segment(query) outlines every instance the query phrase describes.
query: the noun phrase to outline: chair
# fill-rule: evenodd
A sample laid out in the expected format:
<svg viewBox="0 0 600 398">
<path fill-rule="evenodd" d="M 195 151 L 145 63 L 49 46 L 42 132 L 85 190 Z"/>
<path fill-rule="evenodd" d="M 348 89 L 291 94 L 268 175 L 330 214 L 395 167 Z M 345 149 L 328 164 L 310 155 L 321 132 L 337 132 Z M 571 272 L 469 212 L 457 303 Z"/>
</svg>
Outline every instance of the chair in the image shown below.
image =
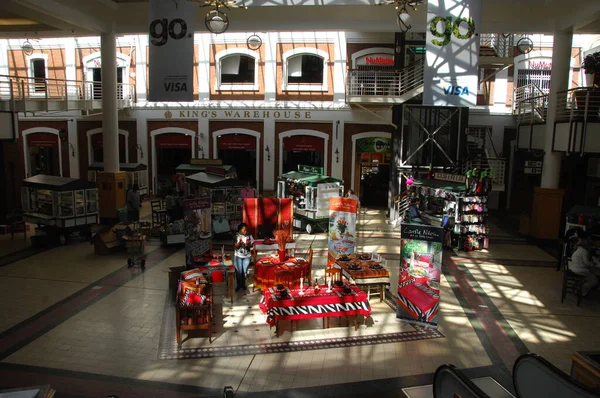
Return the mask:
<svg viewBox="0 0 600 398">
<path fill-rule="evenodd" d="M 563 283 L 562 287 L 561 304 L 564 300 L 568 292 L 574 293 L 577 298 L 577 306 L 579 306 L 583 296 L 582 292 L 583 290 L 583 284 L 585 280 L 585 277 L 577 274 L 569 270 L 568 264 L 570 260 L 570 256 L 563 256 Z"/>
<path fill-rule="evenodd" d="M 453 365 L 441 365 L 436 371 L 434 375 L 433 388 L 433 398 L 453 398 L 457 397 L 466 398 L 491 398 L 483 391 L 461 371 Z"/>
<path fill-rule="evenodd" d="M 212 343 L 213 322 L 213 296 L 212 287 L 209 281 L 204 293 L 207 297 L 206 301 L 204 304 L 196 306 L 183 306 L 179 303 L 177 303 L 176 312 L 176 338 L 178 349 L 181 349 L 182 342 L 181 331 L 207 330 L 208 332 L 209 343 Z M 203 289 L 200 289 L 196 292 L 201 293 Z M 182 318 L 186 322 L 182 323 Z"/>
<path fill-rule="evenodd" d="M 331 278 L 332 283 L 337 281 L 341 281 L 342 279 L 341 269 L 332 267 L 330 268 L 326 268 L 325 271 L 325 279 L 327 282 L 327 279 Z"/>
<path fill-rule="evenodd" d="M 275 272 L 275 284 L 281 284 L 291 289 L 293 287 L 294 283 L 294 274 L 292 271 L 284 270 L 279 270 Z"/>
<path fill-rule="evenodd" d="M 166 225 L 167 223 L 167 211 L 164 205 L 162 200 L 151 200 L 152 222 L 152 227 Z"/>
<path fill-rule="evenodd" d="M 598 397 L 598 393 L 581 384 L 543 358 L 533 353 L 529 353 L 520 356 L 516 361 L 513 367 L 513 383 L 517 397 L 522 398 L 545 397 L 560 397 L 587 398 Z"/>
</svg>

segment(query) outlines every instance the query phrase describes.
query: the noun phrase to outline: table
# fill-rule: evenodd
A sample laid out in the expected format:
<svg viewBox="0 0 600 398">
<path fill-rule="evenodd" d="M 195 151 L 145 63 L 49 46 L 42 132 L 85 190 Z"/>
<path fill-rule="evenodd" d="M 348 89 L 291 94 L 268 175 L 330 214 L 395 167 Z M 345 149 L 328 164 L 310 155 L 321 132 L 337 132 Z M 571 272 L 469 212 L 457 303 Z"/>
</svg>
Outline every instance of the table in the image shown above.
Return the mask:
<svg viewBox="0 0 600 398">
<path fill-rule="evenodd" d="M 209 273 L 211 274 L 213 282 L 220 282 L 219 277 L 225 272 L 227 277 L 227 281 L 230 295 L 231 303 L 233 303 L 235 295 L 234 293 L 235 269 L 230 255 L 225 253 L 224 261 L 221 254 L 213 253 L 206 253 L 200 256 L 193 257 L 192 260 L 194 267 L 198 268 L 204 273 Z"/>
<path fill-rule="evenodd" d="M 410 314 L 420 321 L 429 322 L 437 315 L 439 308 L 439 292 L 440 270 L 430 265 L 430 267 L 422 267 L 402 268 L 398 288 L 398 303 Z M 432 283 L 437 281 L 437 286 Z"/>
<path fill-rule="evenodd" d="M 366 286 L 370 289 L 371 285 L 379 288 L 380 302 L 383 301 L 385 285 L 386 286 L 390 285 L 390 273 L 379 260 L 362 260 L 354 259 L 347 261 L 337 259 L 333 267 L 341 269 L 343 276 L 351 283 L 361 286 Z M 375 265 L 378 264 L 383 267 L 379 269 L 375 268 L 371 268 L 371 265 Z M 352 266 L 360 266 L 360 269 L 353 269 Z"/>
<path fill-rule="evenodd" d="M 331 292 L 327 292 L 327 286 L 319 286 L 319 290 L 316 294 L 314 287 L 304 288 L 304 295 L 300 295 L 300 288 L 286 289 L 288 295 L 284 298 L 279 298 L 274 287 L 264 290 L 264 294 L 259 304 L 261 311 L 267 315 L 266 321 L 271 327 L 276 326 L 276 335 L 279 334 L 278 320 L 296 320 L 316 318 L 323 318 L 323 328 L 325 328 L 325 317 L 362 315 L 366 317 L 370 316 L 371 309 L 367 295 L 356 285 L 347 285 L 341 288 L 333 288 Z M 350 293 L 344 293 L 344 287 L 350 289 Z M 355 318 L 355 330 L 359 329 Z"/>
<path fill-rule="evenodd" d="M 278 255 L 262 257 L 256 261 L 255 265 L 254 284 L 254 288 L 264 290 L 267 288 L 272 287 L 275 283 L 275 272 L 282 270 L 291 270 L 294 274 L 294 280 L 299 280 L 303 276 L 308 277 L 310 268 L 310 264 L 305 259 L 296 257 L 290 257 L 284 262 L 279 261 Z"/>
</svg>

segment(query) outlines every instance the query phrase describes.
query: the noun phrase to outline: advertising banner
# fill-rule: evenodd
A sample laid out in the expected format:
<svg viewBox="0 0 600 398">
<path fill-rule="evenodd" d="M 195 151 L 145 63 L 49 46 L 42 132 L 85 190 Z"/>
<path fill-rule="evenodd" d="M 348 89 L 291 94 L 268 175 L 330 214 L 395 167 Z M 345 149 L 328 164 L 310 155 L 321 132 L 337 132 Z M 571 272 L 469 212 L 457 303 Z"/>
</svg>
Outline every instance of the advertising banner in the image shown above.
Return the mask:
<svg viewBox="0 0 600 398">
<path fill-rule="evenodd" d="M 392 143 L 391 138 L 383 137 L 369 137 L 365 138 L 359 139 L 356 142 L 356 152 L 382 153 L 391 153 Z"/>
<path fill-rule="evenodd" d="M 149 101 L 193 102 L 193 65 L 196 4 L 183 0 L 149 0 L 149 90 L 148 97 Z"/>
<path fill-rule="evenodd" d="M 444 228 L 413 224 L 401 224 L 401 253 L 399 274 L 396 317 L 403 320 L 430 325 L 437 326 L 440 295 L 439 287 L 440 283 Z"/>
<path fill-rule="evenodd" d="M 353 199 L 337 197 L 331 197 L 329 200 L 330 217 L 329 224 L 328 249 L 328 265 L 333 264 L 338 257 L 343 254 L 351 254 L 355 252 L 356 229 L 356 223 L 357 201 Z"/>
<path fill-rule="evenodd" d="M 427 105 L 468 107 L 476 105 L 478 85 L 479 34 L 481 29 L 481 0 L 428 0 L 428 8 L 426 38 L 426 63 L 424 73 L 424 81 L 423 104 Z"/>
</svg>

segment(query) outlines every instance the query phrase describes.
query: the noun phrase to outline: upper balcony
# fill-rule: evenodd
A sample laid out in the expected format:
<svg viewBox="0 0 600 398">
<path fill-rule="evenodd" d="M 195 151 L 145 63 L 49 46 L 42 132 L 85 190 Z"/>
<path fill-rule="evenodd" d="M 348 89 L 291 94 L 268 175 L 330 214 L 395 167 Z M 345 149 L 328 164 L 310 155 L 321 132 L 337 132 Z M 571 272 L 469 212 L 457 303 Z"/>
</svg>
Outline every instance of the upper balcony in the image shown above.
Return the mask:
<svg viewBox="0 0 600 398">
<path fill-rule="evenodd" d="M 102 109 L 102 91 L 101 82 L 30 78 L 14 76 L 0 76 L 0 110 L 15 112 L 43 112 L 80 111 L 88 113 L 96 112 Z M 117 92 L 117 104 L 119 109 L 131 107 L 135 100 L 135 87 L 128 84 L 118 83 Z"/>
</svg>

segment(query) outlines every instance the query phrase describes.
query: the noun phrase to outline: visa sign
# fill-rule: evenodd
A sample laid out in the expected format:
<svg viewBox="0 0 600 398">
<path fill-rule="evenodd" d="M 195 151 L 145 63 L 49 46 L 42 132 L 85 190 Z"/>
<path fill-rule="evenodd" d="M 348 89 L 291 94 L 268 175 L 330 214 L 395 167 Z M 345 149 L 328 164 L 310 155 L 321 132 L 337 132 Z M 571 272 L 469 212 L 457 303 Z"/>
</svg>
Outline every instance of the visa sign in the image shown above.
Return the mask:
<svg viewBox="0 0 600 398">
<path fill-rule="evenodd" d="M 451 85 L 444 87 L 444 93 L 447 95 L 455 95 L 459 96 L 460 95 L 464 95 L 468 96 L 469 94 L 469 90 L 467 86 Z"/>
</svg>

